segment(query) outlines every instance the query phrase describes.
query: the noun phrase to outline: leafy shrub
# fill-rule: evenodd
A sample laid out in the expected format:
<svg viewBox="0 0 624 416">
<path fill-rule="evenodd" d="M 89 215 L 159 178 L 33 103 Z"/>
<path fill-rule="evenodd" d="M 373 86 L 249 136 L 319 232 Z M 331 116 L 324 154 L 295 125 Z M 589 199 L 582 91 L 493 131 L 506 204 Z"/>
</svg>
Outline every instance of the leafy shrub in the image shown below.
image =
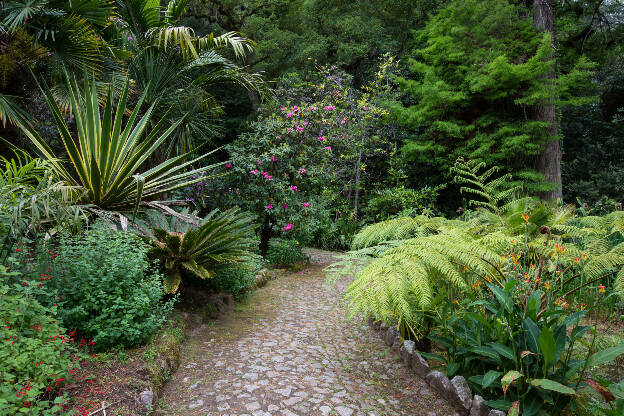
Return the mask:
<svg viewBox="0 0 624 416">
<path fill-rule="evenodd" d="M 151 269 L 147 254 L 150 246 L 145 244 L 138 235 L 128 232 L 117 232 L 101 227 L 95 227 L 87 232 L 75 237 L 61 237 L 57 255 L 52 262 L 53 286 L 58 292 L 59 315 L 64 325 L 68 328 L 74 329 L 84 336 L 93 339 L 97 349 L 101 350 L 118 345 L 128 347 L 135 346 L 143 342 L 162 325 L 173 305 L 173 300 L 163 302 L 162 275 Z"/>
<path fill-rule="evenodd" d="M 218 270 L 213 278 L 206 281 L 210 288 L 217 292 L 223 292 L 232 294 L 236 299 L 244 294 L 254 285 L 256 268 L 248 265 L 235 265 L 233 266 L 228 266 Z"/>
<path fill-rule="evenodd" d="M 0 408 L 5 415 L 20 414 L 27 410 L 28 414 L 37 415 L 56 414 L 59 409 L 54 405 L 63 403 L 63 397 L 53 398 L 59 387 L 58 379 L 71 380 L 74 376 L 76 364 L 73 359 L 77 350 L 55 317 L 56 306 L 48 308 L 35 299 L 40 296 L 39 281 L 32 280 L 17 271 L 9 271 L 0 264 L 0 314 L 2 321 L 0 328 L 0 378 L 2 382 L 0 390 Z M 9 262 L 12 266 L 16 263 L 13 258 L 9 258 Z"/>
<path fill-rule="evenodd" d="M 294 240 L 274 239 L 276 240 L 272 240 L 265 258 L 268 263 L 272 265 L 289 266 L 307 260 L 307 256 L 302 252 L 301 247 L 298 241 Z"/>
<path fill-rule="evenodd" d="M 433 188 L 428 186 L 418 190 L 410 189 L 403 186 L 397 187 L 380 191 L 369 200 L 366 212 L 369 221 L 381 221 L 386 220 L 403 212 L 419 214 L 428 211 L 432 211 L 439 192 L 440 187 Z"/>
</svg>

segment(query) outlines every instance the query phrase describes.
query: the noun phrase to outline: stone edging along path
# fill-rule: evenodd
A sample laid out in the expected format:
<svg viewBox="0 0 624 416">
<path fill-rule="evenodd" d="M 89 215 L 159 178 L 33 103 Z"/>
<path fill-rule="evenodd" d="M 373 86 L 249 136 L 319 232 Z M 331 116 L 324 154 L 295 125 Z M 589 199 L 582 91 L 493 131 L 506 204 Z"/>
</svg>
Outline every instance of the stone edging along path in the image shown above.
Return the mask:
<svg viewBox="0 0 624 416">
<path fill-rule="evenodd" d="M 328 288 L 325 284 L 324 267 L 333 261 L 332 253 L 310 250 L 313 264 L 302 272 L 285 274 L 252 293 L 248 300 L 237 305 L 234 311 L 219 319 L 191 330 L 181 352 L 179 369 L 165 387 L 156 405 L 156 414 L 163 416 L 247 415 L 251 416 L 306 415 L 372 416 L 399 415 L 436 416 L 459 416 L 446 397 L 433 391 L 426 382 L 407 369 L 396 355 L 391 353 L 376 332 L 360 321 L 348 319 L 341 304 L 342 294 L 349 280 L 339 281 L 336 287 Z"/>
<path fill-rule="evenodd" d="M 408 340 L 402 340 L 397 329 L 393 327 L 389 328 L 383 323 L 369 319 L 368 324 L 372 328 L 380 331 L 380 335 L 386 344 L 399 354 L 405 366 L 413 370 L 416 375 L 424 379 L 433 390 L 449 400 L 450 404 L 463 416 L 506 416 L 505 412 L 488 408 L 483 397 L 473 394 L 467 382 L 463 376 L 456 376 L 450 381 L 446 375 L 439 371 L 431 371 L 427 361 L 415 350 L 415 342 Z"/>
</svg>

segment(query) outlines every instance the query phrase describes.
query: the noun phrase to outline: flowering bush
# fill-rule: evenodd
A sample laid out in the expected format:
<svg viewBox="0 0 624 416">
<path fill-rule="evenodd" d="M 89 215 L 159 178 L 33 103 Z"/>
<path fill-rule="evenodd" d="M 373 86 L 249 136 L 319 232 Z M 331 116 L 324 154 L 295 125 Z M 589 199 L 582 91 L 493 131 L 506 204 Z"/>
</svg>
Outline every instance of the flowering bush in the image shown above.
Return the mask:
<svg viewBox="0 0 624 416">
<path fill-rule="evenodd" d="M 385 112 L 370 102 L 381 94 L 379 85 L 387 74 L 387 69 L 364 91 L 355 91 L 348 76 L 335 68 L 321 68 L 310 80 L 304 81 L 296 76 L 283 78 L 275 93 L 276 101 L 261 107 L 259 121 L 251 124 L 249 131 L 226 147 L 229 157 L 224 170 L 229 173 L 222 181 L 203 181 L 187 189 L 189 200 L 206 209 L 230 207 L 240 205 L 242 209 L 258 213 L 260 225 L 260 250 L 265 254 L 271 237 L 295 238 L 305 243 L 316 242 L 325 230 L 332 229 L 341 234 L 356 227 L 332 227 L 331 221 L 342 224 L 348 221 L 357 223 L 359 210 L 368 194 L 363 190 L 381 185 L 392 176 L 387 174 L 391 145 L 380 132 Z M 344 245 L 349 238 L 323 238 Z"/>
<path fill-rule="evenodd" d="M 129 347 L 139 345 L 158 329 L 165 320 L 173 305 L 173 300 L 163 302 L 162 276 L 150 266 L 148 258 L 149 245 L 145 244 L 137 235 L 129 232 L 116 232 L 103 227 L 96 226 L 87 232 L 75 237 L 62 236 L 57 252 L 51 263 L 51 273 L 54 277 L 51 281 L 51 286 L 57 293 L 58 314 L 65 327 L 75 330 L 82 336 L 93 339 L 96 349 L 103 350 L 117 345 Z"/>
<path fill-rule="evenodd" d="M 569 313 L 563 305 L 550 300 L 543 304 L 544 290 L 535 290 L 527 297 L 523 294 L 519 280 L 508 280 L 503 288 L 488 284 L 491 295 L 483 299 L 472 298 L 456 305 L 447 304 L 438 316 L 438 329 L 429 337 L 445 349 L 444 355 L 424 354 L 431 358 L 442 359 L 448 376 L 460 374 L 467 378 L 470 385 L 477 393 L 485 397 L 489 406 L 506 411 L 511 415 L 560 414 L 566 409 L 576 410 L 573 398 L 580 387 L 597 386 L 597 382 L 586 377 L 585 371 L 594 366 L 607 363 L 624 353 L 624 345 L 619 345 L 600 351 L 595 343 L 597 328 L 581 324 L 587 310 Z M 578 345 L 586 345 L 588 352 L 580 356 L 573 352 Z"/>
<path fill-rule="evenodd" d="M 0 264 L 0 315 L 2 319 L 0 330 L 0 408 L 4 416 L 17 414 L 42 415 L 57 414 L 66 407 L 67 399 L 63 394 L 63 387 L 68 383 L 74 382 L 85 378 L 84 370 L 87 354 L 77 348 L 78 344 L 85 346 L 90 343 L 85 340 L 77 340 L 75 331 L 68 333 L 61 326 L 56 316 L 57 308 L 54 304 L 48 308 L 36 299 L 47 298 L 47 276 L 39 279 L 20 272 L 18 262 L 13 258 L 9 258 L 10 271 Z M 79 403 L 73 408 L 81 414 L 91 413 L 87 409 L 93 406 L 86 403 Z"/>
</svg>

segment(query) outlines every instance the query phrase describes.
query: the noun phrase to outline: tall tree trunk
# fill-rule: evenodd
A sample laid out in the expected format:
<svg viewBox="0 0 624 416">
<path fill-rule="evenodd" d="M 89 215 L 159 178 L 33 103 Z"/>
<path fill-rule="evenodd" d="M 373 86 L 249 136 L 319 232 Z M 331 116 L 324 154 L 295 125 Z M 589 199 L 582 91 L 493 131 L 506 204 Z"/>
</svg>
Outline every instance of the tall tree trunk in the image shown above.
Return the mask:
<svg viewBox="0 0 624 416">
<path fill-rule="evenodd" d="M 558 127 L 558 120 L 556 104 L 556 92 L 554 89 L 554 81 L 556 78 L 555 63 L 551 72 L 545 75 L 545 78 L 553 81 L 552 99 L 538 104 L 535 109 L 535 116 L 536 120 L 549 123 L 549 139 L 542 150 L 534 159 L 534 169 L 545 176 L 546 181 L 557 185 L 552 191 L 540 192 L 537 196 L 545 200 L 558 199 L 562 199 L 561 156 L 561 152 Z M 550 32 L 554 43 L 554 17 L 552 0 L 534 0 L 533 4 L 534 10 L 534 26 L 541 32 Z M 554 62 L 554 52 L 551 58 Z"/>
</svg>

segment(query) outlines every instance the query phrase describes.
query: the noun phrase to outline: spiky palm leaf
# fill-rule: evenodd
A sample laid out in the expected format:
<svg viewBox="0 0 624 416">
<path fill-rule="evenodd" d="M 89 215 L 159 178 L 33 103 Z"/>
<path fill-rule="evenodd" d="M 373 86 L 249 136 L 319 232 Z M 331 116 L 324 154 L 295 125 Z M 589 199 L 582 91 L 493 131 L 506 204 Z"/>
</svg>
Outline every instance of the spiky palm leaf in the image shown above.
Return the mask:
<svg viewBox="0 0 624 416">
<path fill-rule="evenodd" d="M 12 124 L 16 125 L 21 124 L 25 125 L 31 123 L 31 119 L 30 115 L 23 110 L 16 102 L 16 97 L 4 94 L 0 94 L 0 121 L 3 127 L 7 126 L 6 125 L 7 121 Z"/>
<path fill-rule="evenodd" d="M 77 138 L 73 137 L 51 92 L 45 83 L 41 88 L 70 161 L 70 169 L 60 162 L 44 139 L 30 126 L 22 126 L 25 133 L 43 156 L 53 167 L 55 171 L 68 185 L 82 187 L 86 193 L 81 203 L 90 204 L 104 210 L 137 211 L 142 198 L 155 198 L 162 194 L 208 178 L 192 179 L 197 175 L 216 166 L 212 165 L 196 169 L 188 169 L 211 153 L 205 154 L 192 160 L 187 160 L 189 155 L 185 154 L 169 159 L 154 167 L 142 172 L 140 170 L 145 161 L 158 149 L 182 121 L 175 122 L 165 129 L 165 119 L 160 120 L 150 133 L 146 131 L 154 109 L 153 103 L 139 119 L 143 100 L 142 95 L 123 127 L 128 93 L 128 81 L 124 86 L 116 106 L 113 102 L 113 87 L 110 91 L 101 115 L 99 106 L 97 88 L 93 80 L 90 84 L 85 77 L 84 96 L 80 97 L 80 92 L 75 83 L 67 79 L 72 109 L 76 121 Z"/>
</svg>

